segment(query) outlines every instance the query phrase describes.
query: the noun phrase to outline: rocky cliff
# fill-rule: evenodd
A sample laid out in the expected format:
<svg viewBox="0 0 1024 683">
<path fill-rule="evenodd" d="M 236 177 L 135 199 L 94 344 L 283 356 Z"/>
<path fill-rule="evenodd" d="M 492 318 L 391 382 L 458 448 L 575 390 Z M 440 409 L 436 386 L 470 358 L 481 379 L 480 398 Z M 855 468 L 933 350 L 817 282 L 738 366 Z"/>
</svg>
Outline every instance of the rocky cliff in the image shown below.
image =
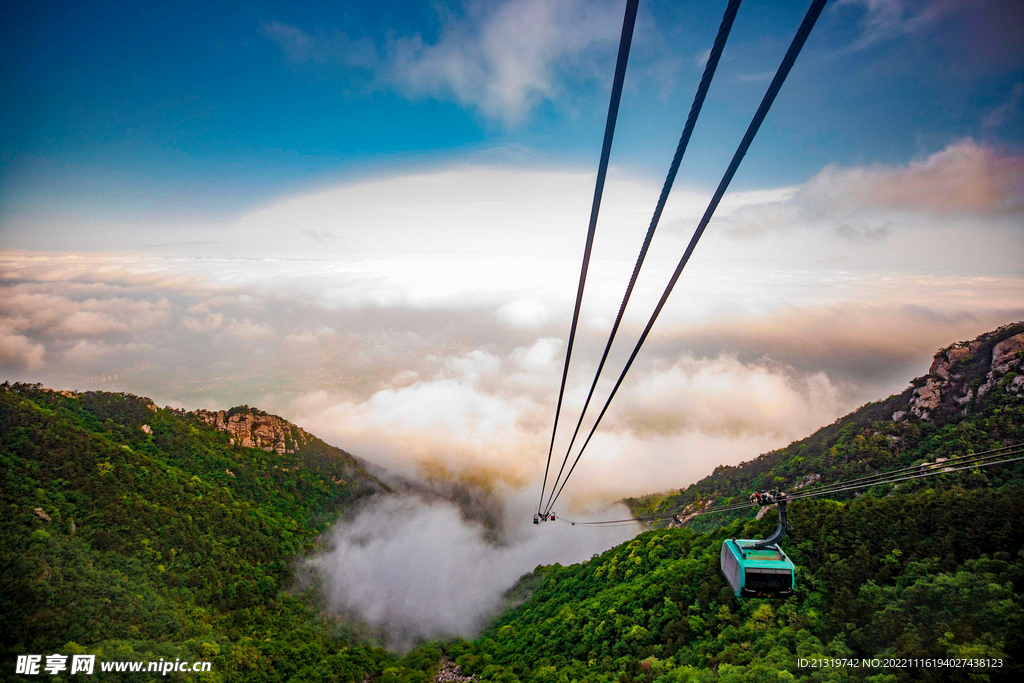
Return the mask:
<svg viewBox="0 0 1024 683">
<path fill-rule="evenodd" d="M 391 489 L 366 469 L 370 465 L 341 449 L 328 444 L 285 419 L 248 406 L 239 406 L 226 410 L 213 411 L 202 409 L 193 411 L 187 414 L 214 428 L 229 435 L 229 445 L 260 449 L 284 456 L 294 456 L 290 465 L 283 462 L 272 466 L 283 471 L 293 471 L 303 468 L 312 468 L 328 475 L 335 484 L 356 483 L 368 490 L 386 491 Z M 386 474 L 381 468 L 373 468 L 380 474 Z"/>
<path fill-rule="evenodd" d="M 1020 395 L 1024 387 L 1024 375 L 1020 374 L 1024 360 L 1024 323 L 1018 322 L 982 335 L 971 341 L 957 342 L 937 352 L 926 376 L 915 379 L 912 383 L 913 391 L 906 409 L 893 413 L 893 420 L 906 420 L 914 417 L 924 420 L 933 420 L 937 417 L 952 417 L 957 414 L 966 415 L 971 402 L 993 390 L 1005 391 L 1013 395 Z"/>
<path fill-rule="evenodd" d="M 247 406 L 241 406 L 229 410 L 211 411 L 202 409 L 191 412 L 194 416 L 219 430 L 231 434 L 231 445 L 237 444 L 245 447 L 260 448 L 268 452 L 274 451 L 279 454 L 292 453 L 312 442 L 314 437 L 300 428 L 284 419 Z"/>
</svg>

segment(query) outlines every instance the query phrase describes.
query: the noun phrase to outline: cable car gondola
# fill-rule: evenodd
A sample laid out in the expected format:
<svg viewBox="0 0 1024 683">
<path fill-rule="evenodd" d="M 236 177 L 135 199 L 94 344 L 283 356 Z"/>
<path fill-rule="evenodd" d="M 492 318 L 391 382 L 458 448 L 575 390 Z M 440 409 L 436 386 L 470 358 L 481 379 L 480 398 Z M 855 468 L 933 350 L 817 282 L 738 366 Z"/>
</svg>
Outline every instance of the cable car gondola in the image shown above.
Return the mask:
<svg viewBox="0 0 1024 683">
<path fill-rule="evenodd" d="M 779 527 L 768 539 L 728 539 L 723 544 L 721 555 L 721 570 L 737 597 L 743 598 L 756 597 L 788 598 L 793 594 L 795 586 L 795 566 L 779 545 L 790 526 L 786 518 L 786 497 L 784 493 L 774 492 L 759 492 L 751 495 L 751 501 L 763 505 L 776 505 L 779 515 Z"/>
</svg>

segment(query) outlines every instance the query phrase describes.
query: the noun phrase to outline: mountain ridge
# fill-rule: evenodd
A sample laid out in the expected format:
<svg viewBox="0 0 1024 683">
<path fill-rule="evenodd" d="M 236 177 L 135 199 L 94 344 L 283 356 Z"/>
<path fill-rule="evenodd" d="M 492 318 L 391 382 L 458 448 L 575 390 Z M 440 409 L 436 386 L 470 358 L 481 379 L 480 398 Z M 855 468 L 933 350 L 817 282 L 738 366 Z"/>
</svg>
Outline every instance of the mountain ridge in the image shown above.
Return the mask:
<svg viewBox="0 0 1024 683">
<path fill-rule="evenodd" d="M 1002 326 L 968 341 L 958 341 L 936 351 L 928 373 L 910 381 L 906 390 L 881 400 L 868 403 L 799 440 L 734 466 L 720 465 L 708 476 L 674 493 L 655 493 L 623 500 L 635 514 L 676 514 L 684 517 L 713 503 L 725 503 L 760 489 L 798 489 L 812 482 L 824 484 L 852 477 L 875 474 L 892 467 L 909 465 L 928 457 L 953 457 L 1024 440 L 1024 433 L 1010 425 L 993 425 L 989 435 L 954 435 L 955 426 L 965 418 L 991 412 L 996 423 L 1000 404 L 1018 402 L 1024 392 L 1024 320 Z M 706 515 L 691 520 L 701 529 L 711 529 L 718 521 Z M 721 523 L 728 523 L 746 512 L 721 516 Z"/>
</svg>

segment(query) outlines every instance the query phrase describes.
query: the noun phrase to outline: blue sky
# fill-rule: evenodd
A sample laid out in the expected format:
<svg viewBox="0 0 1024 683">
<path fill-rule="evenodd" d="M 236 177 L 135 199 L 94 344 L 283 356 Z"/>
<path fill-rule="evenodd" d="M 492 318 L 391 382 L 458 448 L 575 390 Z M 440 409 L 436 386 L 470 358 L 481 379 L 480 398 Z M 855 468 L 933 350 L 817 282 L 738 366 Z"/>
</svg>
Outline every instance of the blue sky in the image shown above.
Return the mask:
<svg viewBox="0 0 1024 683">
<path fill-rule="evenodd" d="M 464 160 L 507 160 L 590 170 L 596 162 L 621 9 L 618 3 L 563 3 L 563 12 L 528 14 L 547 3 L 384 3 L 21 3 L 7 8 L 0 65 L 4 96 L 0 106 L 0 217 L 8 231 L 13 219 L 166 220 L 231 216 L 277 197 L 351 178 Z M 856 1 L 831 2 L 736 180 L 736 189 L 780 186 L 804 181 L 828 164 L 904 163 L 965 137 L 1012 152 L 1021 149 L 1024 57 L 1020 3 Z M 667 166 L 724 2 L 643 2 L 612 164 L 651 178 L 661 177 Z M 716 182 L 806 7 L 804 2 L 748 2 L 744 4 L 679 179 L 685 185 L 707 188 Z M 502 53 L 492 42 L 525 34 L 523 46 Z M 461 86 L 453 84 L 451 69 L 475 70 Z M 501 26 L 514 18 L 523 23 L 506 34 Z M 524 70 L 503 83 L 507 68 Z"/>
</svg>

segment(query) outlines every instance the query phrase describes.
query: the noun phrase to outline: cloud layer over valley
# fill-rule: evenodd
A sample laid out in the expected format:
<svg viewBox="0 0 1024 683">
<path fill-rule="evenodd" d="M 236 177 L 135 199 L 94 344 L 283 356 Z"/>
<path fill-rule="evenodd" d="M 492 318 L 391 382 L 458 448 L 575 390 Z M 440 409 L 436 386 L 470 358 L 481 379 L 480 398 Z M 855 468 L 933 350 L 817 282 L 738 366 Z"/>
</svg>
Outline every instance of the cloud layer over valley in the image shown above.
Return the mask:
<svg viewBox="0 0 1024 683">
<path fill-rule="evenodd" d="M 542 564 L 580 562 L 629 538 L 634 532 L 627 528 L 576 528 L 560 523 L 546 523 L 540 533 L 529 521 L 534 500 L 519 493 L 504 497 L 504 523 L 496 531 L 466 519 L 455 504 L 442 500 L 427 500 L 415 495 L 375 498 L 328 535 L 327 550 L 306 564 L 321 582 L 333 612 L 354 616 L 391 649 L 405 650 L 421 640 L 474 636 L 503 605 L 505 592 L 520 577 Z M 621 515 L 629 512 L 623 505 L 591 512 L 597 515 Z"/>
<path fill-rule="evenodd" d="M 444 171 L 372 180 L 294 198 L 255 211 L 211 234 L 214 243 L 179 248 L 191 254 L 2 252 L 0 357 L 6 376 L 77 388 L 107 387 L 143 393 L 174 405 L 220 407 L 248 402 L 281 413 L 336 444 L 409 474 L 492 480 L 523 487 L 539 477 L 564 348 L 591 179 L 587 174 L 553 170 L 529 171 L 498 166 Z M 566 494 L 605 500 L 691 482 L 720 463 L 735 463 L 799 437 L 865 401 L 896 391 L 923 369 L 935 348 L 1022 316 L 1022 162 L 967 140 L 903 167 L 827 168 L 803 186 L 739 193 L 727 197 Z M 607 191 L 566 401 L 568 421 L 582 403 L 657 189 L 654 184 L 617 175 Z M 672 197 L 597 395 L 603 396 L 638 333 L 706 200 L 703 192 L 682 188 Z"/>
</svg>

